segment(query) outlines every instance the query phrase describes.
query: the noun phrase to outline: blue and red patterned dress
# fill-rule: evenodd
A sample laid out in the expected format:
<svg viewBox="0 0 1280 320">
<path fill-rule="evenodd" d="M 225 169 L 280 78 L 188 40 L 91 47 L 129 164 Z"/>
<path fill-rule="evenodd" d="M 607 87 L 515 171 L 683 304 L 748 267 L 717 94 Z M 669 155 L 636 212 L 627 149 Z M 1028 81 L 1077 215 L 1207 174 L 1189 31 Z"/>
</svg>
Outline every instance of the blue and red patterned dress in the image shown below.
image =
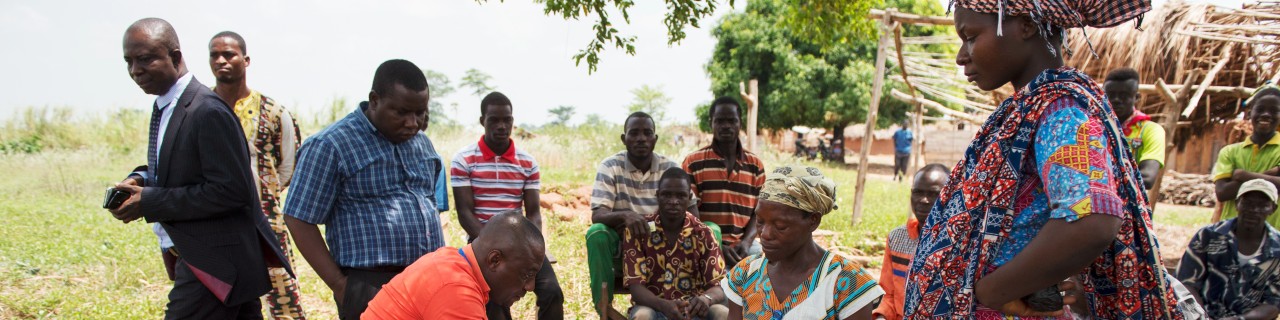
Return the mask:
<svg viewBox="0 0 1280 320">
<path fill-rule="evenodd" d="M 1002 266 L 1022 251 L 1046 223 L 1056 218 L 1071 222 L 1095 213 L 1121 218 L 1123 224 L 1112 245 L 1080 274 L 1092 314 L 1104 319 L 1181 319 L 1171 288 L 1165 279 L 1145 197 L 1131 153 L 1125 145 L 1115 117 L 1097 84 L 1075 69 L 1065 67 L 1044 72 L 1016 94 L 1002 102 L 967 149 L 964 160 L 952 170 L 950 181 L 927 219 L 908 278 L 905 309 L 907 319 L 958 318 L 975 319 L 1006 317 L 977 303 L 974 290 L 979 279 Z"/>
</svg>

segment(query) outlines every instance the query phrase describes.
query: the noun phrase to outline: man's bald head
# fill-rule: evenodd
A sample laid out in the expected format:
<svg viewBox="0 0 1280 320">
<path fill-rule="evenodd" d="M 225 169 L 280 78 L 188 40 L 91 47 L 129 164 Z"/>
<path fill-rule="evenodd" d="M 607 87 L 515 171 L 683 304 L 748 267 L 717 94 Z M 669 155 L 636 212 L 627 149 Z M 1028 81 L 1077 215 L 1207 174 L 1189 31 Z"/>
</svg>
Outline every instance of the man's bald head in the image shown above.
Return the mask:
<svg viewBox="0 0 1280 320">
<path fill-rule="evenodd" d="M 136 32 L 148 36 L 166 49 L 166 51 L 180 49 L 180 45 L 178 37 L 175 30 L 170 23 L 163 19 L 151 17 L 153 18 L 143 18 L 133 23 L 126 31 L 126 42 L 130 35 Z"/>
<path fill-rule="evenodd" d="M 521 251 L 529 250 L 530 255 L 535 248 L 540 252 L 545 248 L 545 241 L 539 229 L 518 211 L 509 211 L 493 216 L 485 225 L 473 243 L 482 244 L 492 249 L 497 249 L 506 252 L 510 250 Z"/>
<path fill-rule="evenodd" d="M 545 243 L 539 229 L 518 211 L 508 211 L 495 216 L 489 220 L 471 245 L 478 259 L 484 279 L 491 286 L 490 301 L 499 305 L 508 307 L 523 296 L 527 292 L 533 290 L 535 277 L 545 263 Z"/>
<path fill-rule="evenodd" d="M 133 23 L 127 28 L 123 41 L 124 57 L 130 76 L 134 81 L 145 93 L 155 95 L 163 95 L 177 82 L 178 78 L 187 73 L 185 64 L 176 33 L 173 28 L 167 21 L 157 18 L 144 18 Z"/>
</svg>

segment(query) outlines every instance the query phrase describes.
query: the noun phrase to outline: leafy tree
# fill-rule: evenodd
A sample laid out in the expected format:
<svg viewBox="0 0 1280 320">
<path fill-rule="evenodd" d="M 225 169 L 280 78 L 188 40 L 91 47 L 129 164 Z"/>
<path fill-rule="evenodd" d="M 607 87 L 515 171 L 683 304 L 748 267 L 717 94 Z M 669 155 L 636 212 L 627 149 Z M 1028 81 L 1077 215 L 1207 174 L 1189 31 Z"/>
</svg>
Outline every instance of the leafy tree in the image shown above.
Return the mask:
<svg viewBox="0 0 1280 320">
<path fill-rule="evenodd" d="M 453 86 L 448 76 L 443 73 L 437 71 L 424 69 L 423 71 L 426 77 L 430 90 L 429 113 L 430 123 L 437 124 L 450 125 L 455 124 L 454 120 L 445 113 L 445 106 L 441 100 L 455 92 L 457 88 Z M 450 108 L 452 112 L 456 114 L 457 110 L 457 103 L 452 103 Z"/>
<path fill-rule="evenodd" d="M 497 88 L 488 84 L 492 80 L 491 76 L 481 71 L 474 68 L 471 68 L 466 71 L 462 77 L 460 86 L 471 90 L 474 96 L 481 97 L 495 90 Z"/>
<path fill-rule="evenodd" d="M 548 112 L 554 119 L 549 125 L 567 126 L 569 121 L 572 117 L 575 112 L 576 107 L 564 105 L 562 105 L 555 108 L 548 110 Z"/>
<path fill-rule="evenodd" d="M 605 121 L 601 115 L 596 113 L 591 113 L 586 116 L 586 118 L 581 127 L 597 128 L 601 128 L 608 127 L 610 124 L 606 121 Z"/>
<path fill-rule="evenodd" d="M 830 46 L 841 45 L 853 38 L 869 34 L 873 31 L 872 24 L 864 18 L 869 8 L 880 3 L 880 0 L 785 0 L 790 5 L 781 13 L 786 16 L 776 21 L 775 26 L 794 29 L 799 34 Z M 621 16 L 623 24 L 631 24 L 629 10 L 635 4 L 634 0 L 543 0 L 545 15 L 559 15 L 566 20 L 595 19 L 593 27 L 594 36 L 585 47 L 572 57 L 578 66 L 586 59 L 589 72 L 595 72 L 600 61 L 599 54 L 609 46 L 623 50 L 630 55 L 634 55 L 636 36 L 621 35 L 610 15 L 615 12 Z M 668 45 L 677 44 L 686 37 L 686 27 L 701 28 L 700 22 L 711 16 L 722 1 L 664 0 L 667 8 L 663 21 L 668 33 Z M 728 6 L 734 6 L 735 0 L 727 0 Z M 482 4 L 489 0 L 475 0 Z"/>
<path fill-rule="evenodd" d="M 652 116 L 657 123 L 663 123 L 666 119 L 666 108 L 673 99 L 666 95 L 661 86 L 651 86 L 646 84 L 638 88 L 631 90 L 634 98 L 628 108 L 630 112 L 644 111 Z"/>
<path fill-rule="evenodd" d="M 718 96 L 739 96 L 739 83 L 753 78 L 759 80 L 760 96 L 759 125 L 764 128 L 784 129 L 799 125 L 831 129 L 837 139 L 842 139 L 844 126 L 865 119 L 875 73 L 874 63 L 879 35 L 864 36 L 852 31 L 827 35 L 833 40 L 824 40 L 804 31 L 783 27 L 797 9 L 791 7 L 792 0 L 749 0 L 745 12 L 728 15 L 712 31 L 718 42 L 706 69 L 712 80 L 712 91 Z M 886 78 L 877 125 L 883 127 L 904 119 L 909 105 L 887 97 L 888 91 L 901 85 Z M 934 0 L 890 0 L 887 5 L 932 15 L 931 11 L 913 8 L 924 7 L 942 9 Z M 946 31 L 939 28 L 906 28 L 903 36 L 930 35 Z M 708 106 L 701 106 L 697 111 L 701 127 L 706 128 Z M 845 41 L 843 45 L 831 46 L 829 41 Z"/>
</svg>

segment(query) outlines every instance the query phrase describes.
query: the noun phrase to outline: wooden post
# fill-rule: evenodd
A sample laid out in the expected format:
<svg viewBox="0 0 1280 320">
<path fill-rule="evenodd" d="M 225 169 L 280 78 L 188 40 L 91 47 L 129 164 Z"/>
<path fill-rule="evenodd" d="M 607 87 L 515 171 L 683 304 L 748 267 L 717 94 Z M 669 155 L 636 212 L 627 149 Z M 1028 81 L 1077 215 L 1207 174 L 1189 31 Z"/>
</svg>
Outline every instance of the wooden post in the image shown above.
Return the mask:
<svg viewBox="0 0 1280 320">
<path fill-rule="evenodd" d="M 914 103 L 914 114 L 910 120 L 911 125 L 908 129 L 912 132 L 913 136 L 908 162 L 908 170 L 905 174 L 905 179 L 909 184 L 914 184 L 914 174 L 922 164 L 923 146 L 923 135 L 921 118 L 923 115 L 923 106 L 919 103 Z M 903 28 L 899 23 L 895 23 L 893 28 L 894 36 L 894 47 L 902 79 L 909 91 L 912 97 L 916 97 L 916 91 L 910 80 L 907 69 L 903 53 L 904 49 L 902 38 L 902 34 Z"/>
<path fill-rule="evenodd" d="M 1165 171 L 1169 170 L 1168 165 L 1171 159 L 1176 158 L 1177 150 L 1175 140 L 1178 127 L 1177 123 L 1180 113 L 1178 109 L 1181 105 L 1180 98 L 1185 98 L 1192 90 L 1191 84 L 1192 77 L 1187 77 L 1187 84 L 1181 87 L 1176 95 L 1165 82 L 1163 79 L 1157 79 L 1155 85 L 1155 89 L 1160 97 L 1166 101 L 1165 115 L 1161 125 L 1166 131 L 1166 152 L 1164 162 L 1165 166 L 1162 166 L 1152 188 L 1148 193 L 1148 199 L 1153 214 L 1159 200 L 1160 191 Z"/>
<path fill-rule="evenodd" d="M 747 105 L 748 110 L 747 119 L 747 145 L 746 149 L 753 151 L 757 151 L 757 143 L 758 113 L 758 79 L 751 79 L 745 87 L 741 81 L 739 84 L 740 90 L 740 94 Z"/>
<path fill-rule="evenodd" d="M 852 213 L 852 225 L 857 226 L 861 217 L 867 173 L 869 167 L 868 156 L 873 139 L 873 134 L 885 76 L 885 67 L 888 42 L 891 38 L 886 24 L 890 21 L 890 15 L 893 10 L 889 10 L 884 12 L 884 17 L 876 59 L 876 71 L 873 83 L 871 103 L 868 107 L 867 117 L 860 152 L 854 201 Z"/>
<path fill-rule="evenodd" d="M 907 175 L 905 180 L 914 185 L 914 176 L 916 171 L 922 166 L 923 158 L 923 137 L 922 122 L 923 106 L 920 104 L 915 104 L 915 110 L 911 120 L 913 137 L 909 162 L 909 171 L 905 174 Z"/>
</svg>

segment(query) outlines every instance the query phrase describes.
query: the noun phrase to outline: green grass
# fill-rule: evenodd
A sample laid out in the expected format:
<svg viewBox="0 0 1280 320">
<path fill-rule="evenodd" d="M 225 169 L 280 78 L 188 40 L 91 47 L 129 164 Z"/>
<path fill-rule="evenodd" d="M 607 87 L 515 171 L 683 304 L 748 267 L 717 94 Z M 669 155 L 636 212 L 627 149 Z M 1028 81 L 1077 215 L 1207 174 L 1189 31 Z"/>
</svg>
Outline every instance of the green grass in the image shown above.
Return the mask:
<svg viewBox="0 0 1280 320">
<path fill-rule="evenodd" d="M 170 283 L 165 276 L 155 239 L 146 223 L 121 224 L 100 208 L 103 190 L 144 159 L 145 133 L 134 129 L 145 124 L 146 118 L 126 110 L 104 117 L 76 119 L 56 112 L 17 118 L 0 129 L 0 142 L 36 138 L 45 143 L 39 152 L 0 152 L 1 193 L 7 197 L 0 204 L 0 319 L 153 319 L 162 314 Z M 825 217 L 821 229 L 836 233 L 829 246 L 840 252 L 879 256 L 886 233 L 904 222 L 908 214 L 908 186 L 875 174 L 868 178 L 862 221 L 854 227 L 851 217 L 856 171 L 843 165 L 808 163 L 817 166 L 838 183 L 838 209 Z M 540 160 L 544 188 L 565 190 L 591 184 L 598 161 L 623 149 L 618 139 L 619 127 L 543 128 L 536 138 L 516 142 Z M 594 318 L 588 288 L 585 250 L 581 241 L 588 224 L 577 221 L 561 221 L 548 212 L 544 222 L 550 236 L 550 253 L 560 261 L 554 265 L 566 297 L 565 308 L 569 319 Z M 336 319 L 330 291 L 295 252 L 295 266 L 302 290 L 304 308 L 312 319 Z M 480 134 L 455 127 L 432 127 L 431 135 L 439 152 L 448 160 L 462 146 L 476 142 Z M 1161 205 L 1156 222 L 1193 227 L 1207 222 L 1207 209 Z M 461 246 L 463 233 L 452 211 L 441 215 L 449 246 Z M 678 161 L 697 146 L 672 146 L 665 138 L 656 151 Z M 532 319 L 535 309 L 531 295 L 516 305 L 513 311 L 517 318 Z M 788 156 L 766 151 L 760 153 L 768 168 L 797 161 Z M 315 133 L 321 126 L 305 122 L 304 133 Z M 629 303 L 620 295 L 614 306 L 623 310 Z M 871 267 L 878 267 L 879 259 L 871 259 Z"/>
</svg>

